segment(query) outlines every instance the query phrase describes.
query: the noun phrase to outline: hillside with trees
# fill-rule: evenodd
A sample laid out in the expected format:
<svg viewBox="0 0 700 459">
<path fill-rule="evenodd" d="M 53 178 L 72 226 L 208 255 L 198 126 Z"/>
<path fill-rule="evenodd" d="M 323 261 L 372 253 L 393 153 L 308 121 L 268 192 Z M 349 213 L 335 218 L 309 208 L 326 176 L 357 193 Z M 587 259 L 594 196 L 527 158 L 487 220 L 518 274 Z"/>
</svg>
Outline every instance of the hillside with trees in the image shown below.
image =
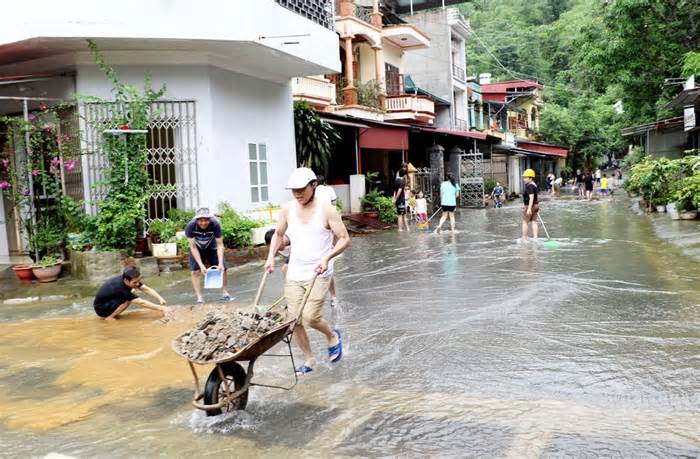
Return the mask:
<svg viewBox="0 0 700 459">
<path fill-rule="evenodd" d="M 700 73 L 700 55 L 697 51 L 700 2 L 693 0 L 475 0 L 460 7 L 469 20 L 473 33 L 468 42 L 467 53 L 468 74 L 492 73 L 495 80 L 534 78 L 545 84 L 546 107 L 541 120 L 541 133 L 545 141 L 573 148 L 568 167 L 575 168 L 587 161 L 596 163 L 608 156 L 625 151 L 625 141 L 619 136 L 621 128 L 680 114 L 668 111 L 667 103 L 680 89 L 680 76 Z"/>
</svg>

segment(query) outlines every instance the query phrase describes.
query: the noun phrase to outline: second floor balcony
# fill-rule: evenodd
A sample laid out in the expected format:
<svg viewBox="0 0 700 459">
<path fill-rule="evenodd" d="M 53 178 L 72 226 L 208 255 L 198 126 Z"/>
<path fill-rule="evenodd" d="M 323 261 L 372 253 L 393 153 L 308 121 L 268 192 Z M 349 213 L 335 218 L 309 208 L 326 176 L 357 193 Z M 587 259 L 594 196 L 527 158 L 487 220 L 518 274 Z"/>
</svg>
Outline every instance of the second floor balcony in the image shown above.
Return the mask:
<svg viewBox="0 0 700 459">
<path fill-rule="evenodd" d="M 400 95 L 387 96 L 385 103 L 385 120 L 414 120 L 425 123 L 432 124 L 435 117 L 435 109 L 433 100 L 427 97 L 410 94 L 404 94 Z"/>
<path fill-rule="evenodd" d="M 304 101 L 315 107 L 324 108 L 336 103 L 336 89 L 335 84 L 324 78 L 320 77 L 297 77 L 292 79 L 292 88 L 294 100 Z"/>
<path fill-rule="evenodd" d="M 457 65 L 453 64 L 452 67 L 452 77 L 462 83 L 466 83 L 466 74 L 465 69 Z"/>
</svg>

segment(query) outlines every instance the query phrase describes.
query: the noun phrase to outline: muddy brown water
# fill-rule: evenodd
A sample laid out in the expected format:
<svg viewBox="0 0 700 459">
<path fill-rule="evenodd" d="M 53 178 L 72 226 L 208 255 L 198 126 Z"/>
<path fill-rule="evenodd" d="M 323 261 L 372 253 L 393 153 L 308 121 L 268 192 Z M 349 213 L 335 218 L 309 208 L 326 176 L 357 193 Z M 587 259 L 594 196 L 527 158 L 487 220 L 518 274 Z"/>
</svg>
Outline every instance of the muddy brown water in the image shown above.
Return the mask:
<svg viewBox="0 0 700 459">
<path fill-rule="evenodd" d="M 290 392 L 253 387 L 246 411 L 209 418 L 189 405 L 193 387 L 186 363 L 170 350 L 170 339 L 190 327 L 202 315 L 179 307 L 177 320 L 163 325 L 149 312 L 130 313 L 114 324 L 96 320 L 86 298 L 57 303 L 4 306 L 0 314 L 0 439 L 1 457 L 43 456 L 51 452 L 80 457 L 218 457 L 401 456 L 559 457 L 563 456 L 700 457 L 700 324 L 700 265 L 655 236 L 649 221 L 629 209 L 626 200 L 615 202 L 555 202 L 542 205 L 542 215 L 560 246 L 557 250 L 517 242 L 519 207 L 459 212 L 458 234 L 386 233 L 354 239 L 351 250 L 337 263 L 338 286 L 343 304 L 341 324 L 347 352 L 339 366 L 322 365 Z M 256 375 L 268 382 L 287 383 L 292 376 L 289 360 L 264 358 L 256 363 Z M 232 278 L 237 301 L 245 303 L 253 298 L 259 277 L 259 266 L 236 271 Z M 165 282 L 162 292 L 173 304 L 192 300 L 185 274 Z M 272 279 L 264 297 L 271 302 L 282 292 L 278 277 Z M 321 360 L 323 345 L 317 333 L 311 336 Z"/>
</svg>

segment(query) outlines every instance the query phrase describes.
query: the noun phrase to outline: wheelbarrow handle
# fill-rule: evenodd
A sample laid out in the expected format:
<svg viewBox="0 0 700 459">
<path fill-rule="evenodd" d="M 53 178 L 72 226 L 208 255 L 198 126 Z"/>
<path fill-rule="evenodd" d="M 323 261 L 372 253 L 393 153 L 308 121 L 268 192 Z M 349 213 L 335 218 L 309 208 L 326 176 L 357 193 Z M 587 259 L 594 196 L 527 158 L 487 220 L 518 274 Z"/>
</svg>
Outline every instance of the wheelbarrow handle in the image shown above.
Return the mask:
<svg viewBox="0 0 700 459">
<path fill-rule="evenodd" d="M 263 275 L 262 279 L 257 291 L 254 301 L 254 306 L 257 307 L 258 305 L 263 292 L 266 281 L 269 273 L 266 270 Z"/>
<path fill-rule="evenodd" d="M 301 321 L 303 316 L 303 312 L 305 308 L 318 276 L 318 273 L 314 273 L 314 275 L 310 281 L 308 288 L 304 295 L 301 307 L 298 313 L 297 318 L 295 324 L 299 324 Z"/>
</svg>

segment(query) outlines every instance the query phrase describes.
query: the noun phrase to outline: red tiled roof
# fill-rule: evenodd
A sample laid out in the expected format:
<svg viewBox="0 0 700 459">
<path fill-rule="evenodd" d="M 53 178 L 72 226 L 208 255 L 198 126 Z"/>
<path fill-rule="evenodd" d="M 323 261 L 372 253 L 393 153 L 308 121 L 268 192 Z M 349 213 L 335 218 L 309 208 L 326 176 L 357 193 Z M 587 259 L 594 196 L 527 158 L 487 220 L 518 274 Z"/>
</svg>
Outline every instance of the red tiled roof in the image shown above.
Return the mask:
<svg viewBox="0 0 700 459">
<path fill-rule="evenodd" d="M 480 85 L 482 94 L 493 93 L 505 93 L 516 88 L 532 88 L 543 89 L 543 85 L 534 80 L 513 80 L 509 81 L 494 83 Z"/>
<path fill-rule="evenodd" d="M 567 158 L 569 150 L 563 147 L 537 142 L 525 142 L 517 141 L 517 148 L 520 149 L 534 152 L 552 156 L 557 156 Z"/>
</svg>

